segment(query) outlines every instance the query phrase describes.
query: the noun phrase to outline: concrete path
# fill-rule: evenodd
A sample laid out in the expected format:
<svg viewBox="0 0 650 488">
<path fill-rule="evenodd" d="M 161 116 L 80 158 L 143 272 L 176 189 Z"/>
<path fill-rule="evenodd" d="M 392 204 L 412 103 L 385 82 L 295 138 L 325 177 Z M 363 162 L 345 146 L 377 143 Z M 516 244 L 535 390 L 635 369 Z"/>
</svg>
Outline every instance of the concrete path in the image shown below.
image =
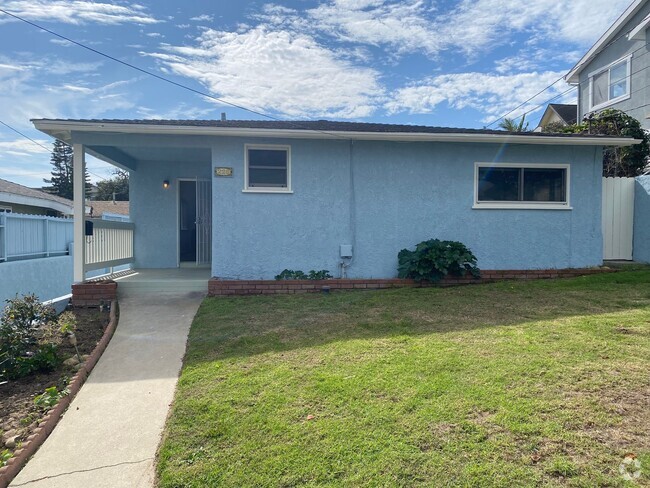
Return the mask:
<svg viewBox="0 0 650 488">
<path fill-rule="evenodd" d="M 40 488 L 58 487 L 75 488 L 129 488 L 152 487 L 154 482 L 154 459 L 180 370 L 190 324 L 204 295 L 198 292 L 168 293 L 129 292 L 127 297 L 120 297 L 120 319 L 113 339 L 88 379 L 51 435 L 10 485 Z"/>
</svg>

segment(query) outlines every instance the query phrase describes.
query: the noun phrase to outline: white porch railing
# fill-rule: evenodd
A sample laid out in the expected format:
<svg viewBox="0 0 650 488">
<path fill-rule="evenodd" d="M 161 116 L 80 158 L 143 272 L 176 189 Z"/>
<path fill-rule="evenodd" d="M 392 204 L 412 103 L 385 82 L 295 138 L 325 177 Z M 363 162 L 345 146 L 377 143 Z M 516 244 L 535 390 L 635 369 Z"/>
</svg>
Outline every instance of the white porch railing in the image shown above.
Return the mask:
<svg viewBox="0 0 650 488">
<path fill-rule="evenodd" d="M 134 224 L 129 222 L 122 222 L 94 219 L 92 219 L 93 227 L 93 236 L 85 236 L 85 270 L 87 271 L 111 267 L 131 263 L 134 261 L 133 239 L 134 228 Z"/>
<path fill-rule="evenodd" d="M 73 221 L 70 219 L 42 216 L 0 212 L 0 262 L 67 255 L 69 251 L 69 245 L 73 240 Z"/>
</svg>

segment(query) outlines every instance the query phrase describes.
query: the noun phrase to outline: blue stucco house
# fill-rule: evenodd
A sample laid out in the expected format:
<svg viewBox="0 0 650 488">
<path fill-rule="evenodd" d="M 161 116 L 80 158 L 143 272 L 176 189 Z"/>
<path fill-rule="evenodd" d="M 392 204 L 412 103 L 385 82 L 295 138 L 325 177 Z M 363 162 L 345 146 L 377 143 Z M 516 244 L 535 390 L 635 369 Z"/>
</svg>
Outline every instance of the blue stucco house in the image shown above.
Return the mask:
<svg viewBox="0 0 650 488">
<path fill-rule="evenodd" d="M 601 146 L 628 145 L 638 142 L 628 138 L 493 131 L 402 125 L 319 121 L 38 120 L 33 120 L 37 129 L 74 146 L 75 174 L 83 175 L 84 155 L 88 153 L 130 172 L 134 267 L 140 268 L 210 267 L 212 276 L 231 279 L 270 279 L 284 269 L 328 269 L 335 276 L 354 278 L 395 278 L 398 252 L 430 237 L 462 241 L 474 251 L 482 269 L 537 269 L 589 267 L 602 264 L 601 207 Z M 74 205 L 83 205 L 83 185 L 78 185 Z M 78 222 L 74 239 L 83 239 L 84 227 Z M 85 264 L 77 252 L 75 272 Z"/>
</svg>

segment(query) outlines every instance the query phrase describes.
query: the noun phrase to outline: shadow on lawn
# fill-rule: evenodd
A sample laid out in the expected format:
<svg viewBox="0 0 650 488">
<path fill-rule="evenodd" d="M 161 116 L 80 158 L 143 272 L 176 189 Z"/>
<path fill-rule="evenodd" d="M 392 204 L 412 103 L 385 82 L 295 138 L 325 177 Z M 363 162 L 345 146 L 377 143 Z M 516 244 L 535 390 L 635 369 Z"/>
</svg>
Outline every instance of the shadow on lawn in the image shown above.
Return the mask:
<svg viewBox="0 0 650 488">
<path fill-rule="evenodd" d="M 189 365 L 226 358 L 251 356 L 268 352 L 281 352 L 339 341 L 408 335 L 440 334 L 500 326 L 509 326 L 530 322 L 558 320 L 575 316 L 592 316 L 650 307 L 650 271 L 646 269 L 570 279 L 527 282 L 506 282 L 450 288 L 432 288 L 337 292 L 327 295 L 295 295 L 224 298 L 209 298 L 204 301 L 195 318 L 191 329 L 185 363 Z"/>
</svg>

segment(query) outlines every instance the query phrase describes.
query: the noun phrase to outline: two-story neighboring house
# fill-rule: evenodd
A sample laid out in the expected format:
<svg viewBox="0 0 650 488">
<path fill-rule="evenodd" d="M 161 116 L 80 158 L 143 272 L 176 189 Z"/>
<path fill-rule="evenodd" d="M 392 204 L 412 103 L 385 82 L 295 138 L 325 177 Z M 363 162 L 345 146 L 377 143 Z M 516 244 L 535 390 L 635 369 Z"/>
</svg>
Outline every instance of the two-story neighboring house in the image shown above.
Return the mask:
<svg viewBox="0 0 650 488">
<path fill-rule="evenodd" d="M 650 0 L 635 0 L 607 31 L 587 52 L 565 77 L 568 84 L 578 85 L 578 119 L 581 120 L 587 114 L 607 108 L 618 109 L 639 120 L 645 129 L 650 129 L 650 51 L 648 47 L 650 22 Z"/>
</svg>

